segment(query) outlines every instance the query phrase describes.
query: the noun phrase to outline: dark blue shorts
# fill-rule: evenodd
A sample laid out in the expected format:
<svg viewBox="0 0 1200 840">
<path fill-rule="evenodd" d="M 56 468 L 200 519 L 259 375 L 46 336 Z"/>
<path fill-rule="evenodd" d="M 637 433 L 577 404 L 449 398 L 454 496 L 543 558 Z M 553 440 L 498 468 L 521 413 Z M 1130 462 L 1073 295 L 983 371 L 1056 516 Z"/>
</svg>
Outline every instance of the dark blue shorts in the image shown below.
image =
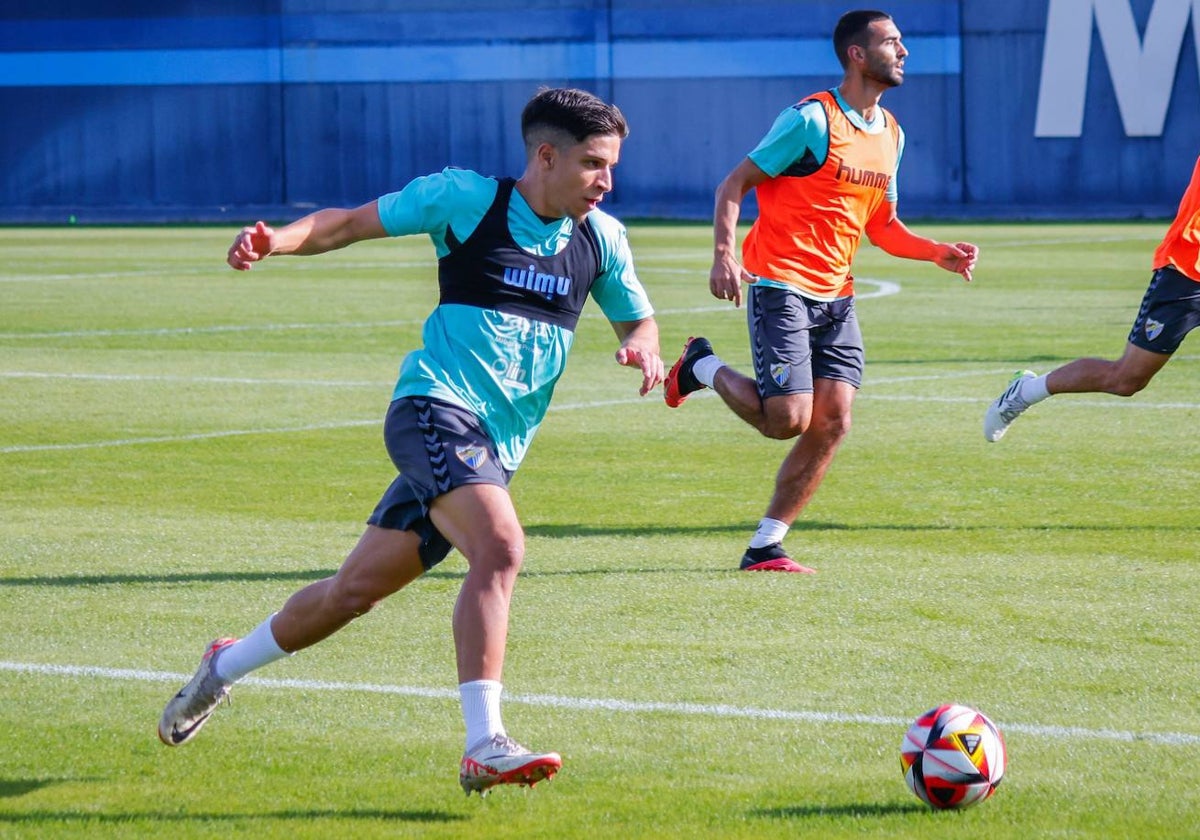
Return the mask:
<svg viewBox="0 0 1200 840">
<path fill-rule="evenodd" d="M 445 558 L 452 546 L 429 519 L 429 509 L 434 499 L 456 487 L 474 483 L 492 484 L 507 487 L 513 475 L 499 463 L 495 447 L 476 415 L 458 406 L 438 400 L 419 397 L 402 397 L 391 402 L 384 424 L 385 446 L 399 474 L 386 491 L 368 520 L 368 524 L 395 530 L 412 531 L 421 537 L 420 558 L 426 571 Z"/>
<path fill-rule="evenodd" d="M 747 314 L 758 392 L 763 397 L 812 392 L 814 378 L 843 381 L 860 388 L 864 364 L 864 349 L 853 296 L 830 301 L 812 300 L 790 291 L 768 286 L 750 285 Z"/>
<path fill-rule="evenodd" d="M 1177 350 L 1186 335 L 1200 324 L 1200 283 L 1182 274 L 1171 265 L 1155 270 L 1128 338 L 1129 342 L 1142 349 L 1152 352 L 1169 355 Z"/>
</svg>

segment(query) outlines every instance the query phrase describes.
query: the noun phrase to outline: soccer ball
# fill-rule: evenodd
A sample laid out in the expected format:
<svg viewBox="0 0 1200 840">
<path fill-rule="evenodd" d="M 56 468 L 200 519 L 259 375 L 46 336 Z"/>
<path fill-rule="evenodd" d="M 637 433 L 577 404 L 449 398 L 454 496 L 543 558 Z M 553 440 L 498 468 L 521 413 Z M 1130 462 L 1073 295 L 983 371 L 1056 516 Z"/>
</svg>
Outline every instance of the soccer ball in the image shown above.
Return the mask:
<svg viewBox="0 0 1200 840">
<path fill-rule="evenodd" d="M 955 704 L 944 704 L 931 709 L 918 717 L 908 729 L 901 747 L 901 763 L 907 785 L 917 797 L 935 809 L 965 808 L 987 799 L 1001 782 L 1008 762 L 1002 733 L 989 718 L 973 708 Z"/>
</svg>

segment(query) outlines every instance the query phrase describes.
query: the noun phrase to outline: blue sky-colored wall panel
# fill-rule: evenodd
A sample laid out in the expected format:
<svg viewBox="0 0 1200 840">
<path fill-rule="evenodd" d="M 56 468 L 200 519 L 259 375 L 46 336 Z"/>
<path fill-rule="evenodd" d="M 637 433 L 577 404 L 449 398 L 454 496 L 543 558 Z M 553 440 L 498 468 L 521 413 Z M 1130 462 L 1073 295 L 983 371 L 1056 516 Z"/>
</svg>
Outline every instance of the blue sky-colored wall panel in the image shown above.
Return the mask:
<svg viewBox="0 0 1200 840">
<path fill-rule="evenodd" d="M 284 216 L 314 205 L 358 203 L 450 163 L 498 175 L 518 171 L 524 159 L 517 127 L 521 106 L 540 84 L 585 86 L 620 105 L 632 122 L 611 207 L 618 213 L 706 216 L 716 183 L 754 145 L 784 106 L 841 78 L 829 39 L 844 2 L 757 0 L 300 0 L 116 0 L 109 2 L 8 0 L 0 9 L 0 109 L 10 117 L 0 129 L 0 218 L 26 218 L 65 207 L 136 208 L 169 216 L 211 214 L 214 207 L 277 207 Z M 910 50 L 906 83 L 883 98 L 907 130 L 908 144 L 898 182 L 907 211 L 1022 212 L 1171 209 L 1198 150 L 1200 90 L 1192 0 L 898 0 L 888 5 Z M 1035 136 L 1045 76 L 1083 80 L 1064 100 L 1083 109 L 1078 136 Z M 1106 55 L 1104 39 L 1119 40 L 1132 58 L 1174 69 L 1171 82 L 1130 102 L 1116 92 L 1136 64 Z M 1089 55 L 1046 49 L 1046 23 L 1057 14 L 1091 32 Z M 1161 133 L 1135 137 L 1124 113 L 1147 108 L 1163 117 Z M 1089 16 L 1099 3 L 1132 16 L 1134 30 L 1107 16 L 1103 39 Z M 1169 20 L 1178 30 L 1139 53 L 1153 21 Z M 222 168 L 235 156 L 252 175 L 230 180 Z M 1071 135 L 1071 120 L 1058 119 L 1059 132 Z"/>
</svg>

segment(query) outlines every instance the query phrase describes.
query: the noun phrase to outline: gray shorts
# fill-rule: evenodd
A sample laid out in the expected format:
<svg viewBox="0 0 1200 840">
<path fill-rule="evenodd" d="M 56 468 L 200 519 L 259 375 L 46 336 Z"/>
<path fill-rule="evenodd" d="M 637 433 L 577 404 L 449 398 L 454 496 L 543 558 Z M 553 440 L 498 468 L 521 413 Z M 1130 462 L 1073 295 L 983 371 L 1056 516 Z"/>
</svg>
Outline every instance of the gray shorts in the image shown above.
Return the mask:
<svg viewBox="0 0 1200 840">
<path fill-rule="evenodd" d="M 856 315 L 854 297 L 846 297 L 831 301 L 815 301 L 793 292 L 768 286 L 750 285 L 747 316 L 758 391 L 761 397 L 813 392 L 813 379 L 832 379 L 846 382 L 856 388 L 860 387 L 864 365 L 863 341 Z"/>
<path fill-rule="evenodd" d="M 385 444 L 390 457 L 399 472 L 368 519 L 368 524 L 395 530 L 412 531 L 421 537 L 420 558 L 426 571 L 443 560 L 452 547 L 429 519 L 429 509 L 434 499 L 456 487 L 476 483 L 492 484 L 507 487 L 513 474 L 499 463 L 495 447 L 476 415 L 458 406 L 438 400 L 419 397 L 402 397 L 393 401 L 389 407 L 384 425 Z"/>
<path fill-rule="evenodd" d="M 1200 282 L 1196 282 L 1169 265 L 1155 271 L 1143 299 L 1138 313 L 1128 338 L 1129 342 L 1140 348 L 1151 352 L 1170 355 L 1177 350 L 1186 335 L 1200 324 Z"/>
</svg>

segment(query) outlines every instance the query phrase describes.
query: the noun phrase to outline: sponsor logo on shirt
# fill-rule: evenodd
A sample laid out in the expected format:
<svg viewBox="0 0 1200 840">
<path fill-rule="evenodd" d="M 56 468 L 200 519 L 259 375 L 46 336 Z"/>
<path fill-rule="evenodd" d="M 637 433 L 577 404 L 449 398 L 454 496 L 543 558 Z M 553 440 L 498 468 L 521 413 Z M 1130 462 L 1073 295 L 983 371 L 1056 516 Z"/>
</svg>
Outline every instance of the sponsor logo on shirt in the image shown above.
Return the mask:
<svg viewBox="0 0 1200 840">
<path fill-rule="evenodd" d="M 563 296 L 569 294 L 573 282 L 572 278 L 537 271 L 535 266 L 531 264 L 526 268 L 505 267 L 503 281 L 505 285 L 532 291 L 550 300 L 557 296 Z"/>
<path fill-rule="evenodd" d="M 869 169 L 859 169 L 855 167 L 849 167 L 839 161 L 838 166 L 838 181 L 845 181 L 849 184 L 855 184 L 866 187 L 871 187 L 877 190 L 887 190 L 888 186 L 892 180 L 892 176 L 884 172 L 873 172 Z"/>
<path fill-rule="evenodd" d="M 837 180 L 880 190 L 886 190 L 890 184 L 891 178 L 890 174 L 870 170 L 863 168 L 856 168 L 839 161 L 836 173 Z"/>
</svg>

